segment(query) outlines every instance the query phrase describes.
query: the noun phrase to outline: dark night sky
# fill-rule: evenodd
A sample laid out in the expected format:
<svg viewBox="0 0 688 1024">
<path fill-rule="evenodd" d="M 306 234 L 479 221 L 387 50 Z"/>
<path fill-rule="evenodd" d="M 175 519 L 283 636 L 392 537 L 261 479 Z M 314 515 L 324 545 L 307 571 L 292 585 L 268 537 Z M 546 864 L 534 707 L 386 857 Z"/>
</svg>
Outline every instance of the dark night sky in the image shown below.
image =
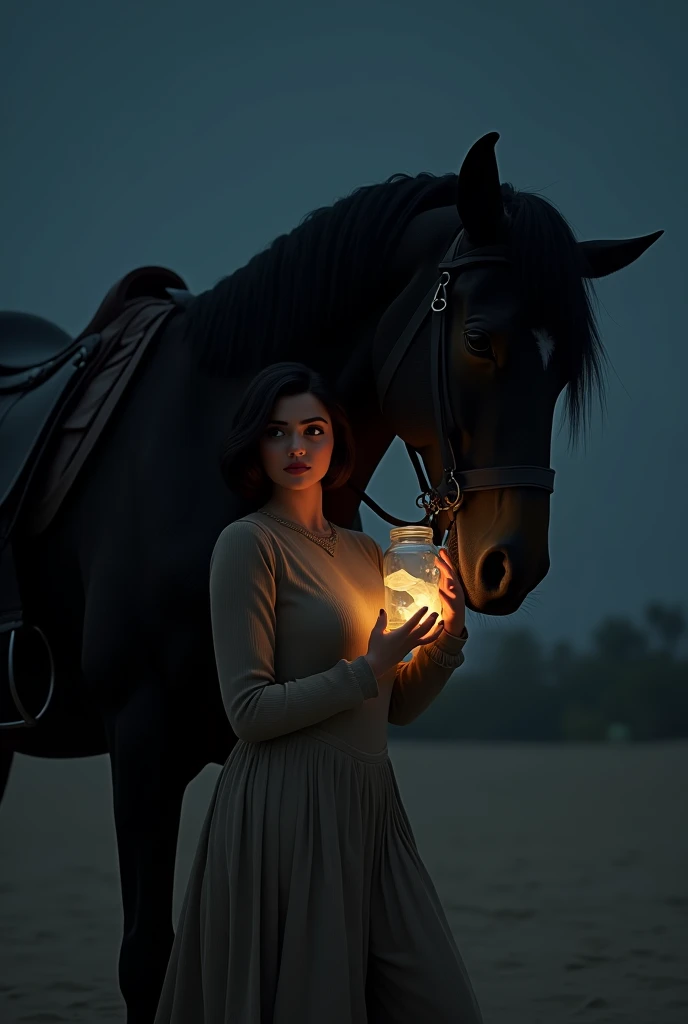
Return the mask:
<svg viewBox="0 0 688 1024">
<path fill-rule="evenodd" d="M 492 0 L 431 6 L 408 0 L 250 4 L 132 0 L 3 0 L 0 39 L 0 72 L 3 94 L 0 307 L 40 313 L 76 333 L 115 279 L 136 265 L 159 262 L 178 271 L 196 292 L 207 288 L 301 218 L 307 211 L 398 171 L 456 171 L 471 142 L 489 130 L 502 133 L 497 153 L 503 181 L 544 190 L 571 222 L 578 237 L 623 237 L 664 227 L 666 234 L 636 265 L 599 284 L 602 332 L 612 363 L 606 424 L 595 419 L 587 450 L 568 453 L 564 431 L 555 441 L 553 463 L 558 473 L 551 534 L 552 570 L 531 603 L 509 621 L 535 627 L 544 637 L 580 639 L 603 613 L 638 613 L 649 598 L 686 601 L 688 497 L 688 416 L 683 399 L 688 371 L 685 243 L 688 233 L 685 180 L 687 85 L 685 48 L 688 8 L 681 0 L 560 3 Z M 394 446 L 373 480 L 372 495 L 400 515 L 414 517 L 415 482 L 400 447 Z M 365 527 L 384 544 L 387 528 L 366 513 Z"/>
</svg>

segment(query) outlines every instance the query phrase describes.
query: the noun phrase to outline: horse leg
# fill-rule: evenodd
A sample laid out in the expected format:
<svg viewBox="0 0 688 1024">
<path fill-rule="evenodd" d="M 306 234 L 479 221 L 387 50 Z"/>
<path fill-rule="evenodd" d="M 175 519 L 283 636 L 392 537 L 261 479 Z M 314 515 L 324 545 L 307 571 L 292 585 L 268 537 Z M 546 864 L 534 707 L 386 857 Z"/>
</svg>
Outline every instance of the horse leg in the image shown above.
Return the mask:
<svg viewBox="0 0 688 1024">
<path fill-rule="evenodd" d="M 172 902 L 176 849 L 184 789 L 202 766 L 189 756 L 189 735 L 173 705 L 172 698 L 158 686 L 145 686 L 134 691 L 124 706 L 115 713 L 105 715 L 111 759 L 115 823 L 117 837 L 124 919 L 124 929 L 119 962 L 120 988 L 127 1007 L 127 1024 L 152 1024 L 155 1014 L 173 939 Z"/>
<path fill-rule="evenodd" d="M 14 751 L 0 743 L 0 802 L 2 801 L 6 788 L 10 773 L 12 763 L 14 755 Z"/>
</svg>

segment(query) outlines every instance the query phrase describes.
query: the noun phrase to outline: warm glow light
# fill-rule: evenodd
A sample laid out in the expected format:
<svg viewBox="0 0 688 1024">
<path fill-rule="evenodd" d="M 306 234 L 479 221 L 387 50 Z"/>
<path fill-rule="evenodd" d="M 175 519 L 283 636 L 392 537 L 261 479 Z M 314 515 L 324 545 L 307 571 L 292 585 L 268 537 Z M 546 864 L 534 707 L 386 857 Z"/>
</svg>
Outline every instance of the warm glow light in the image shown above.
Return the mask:
<svg viewBox="0 0 688 1024">
<path fill-rule="evenodd" d="M 436 583 L 431 583 L 412 575 L 404 569 L 400 569 L 387 575 L 384 579 L 386 589 L 388 622 L 389 628 L 397 628 L 423 607 L 427 605 L 428 613 L 436 612 L 441 616 L 441 600 Z M 436 577 L 439 578 L 439 570 Z"/>
</svg>

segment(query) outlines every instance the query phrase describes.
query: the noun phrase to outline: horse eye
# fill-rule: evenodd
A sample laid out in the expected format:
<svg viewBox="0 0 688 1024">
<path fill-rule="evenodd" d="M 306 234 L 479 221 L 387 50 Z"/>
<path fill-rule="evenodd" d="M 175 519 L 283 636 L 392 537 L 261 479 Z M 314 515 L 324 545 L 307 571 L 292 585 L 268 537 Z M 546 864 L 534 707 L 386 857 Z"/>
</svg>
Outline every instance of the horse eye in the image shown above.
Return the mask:
<svg viewBox="0 0 688 1024">
<path fill-rule="evenodd" d="M 472 354 L 477 356 L 488 357 L 492 357 L 492 349 L 490 337 L 486 332 L 479 330 L 471 330 L 464 332 L 464 340 L 467 350 Z"/>
</svg>

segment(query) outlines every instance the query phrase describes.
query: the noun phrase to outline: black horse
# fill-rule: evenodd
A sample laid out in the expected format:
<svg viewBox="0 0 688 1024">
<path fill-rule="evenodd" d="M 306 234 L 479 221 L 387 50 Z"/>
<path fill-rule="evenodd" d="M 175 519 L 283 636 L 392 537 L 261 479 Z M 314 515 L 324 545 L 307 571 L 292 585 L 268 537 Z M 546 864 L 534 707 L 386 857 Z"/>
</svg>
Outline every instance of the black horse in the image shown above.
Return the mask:
<svg viewBox="0 0 688 1024">
<path fill-rule="evenodd" d="M 564 389 L 573 430 L 585 424 L 589 399 L 603 384 L 603 357 L 591 306 L 590 279 L 614 272 L 635 260 L 662 232 L 621 242 L 576 242 L 564 218 L 543 198 L 499 184 L 493 133 L 475 143 L 457 175 L 397 175 L 310 214 L 301 225 L 172 316 L 126 394 L 92 457 L 46 532 L 31 541 L 16 536 L 16 559 L 27 619 L 40 625 L 53 646 L 58 672 L 55 700 L 37 728 L 3 734 L 5 771 L 14 750 L 41 757 L 110 754 L 124 916 L 119 976 L 130 1024 L 152 1022 L 172 940 L 172 888 L 180 810 L 186 786 L 207 763 L 224 763 L 235 741 L 220 703 L 209 622 L 208 575 L 210 551 L 225 524 L 250 511 L 225 489 L 218 467 L 218 453 L 243 387 L 256 370 L 276 360 L 297 358 L 334 381 L 351 417 L 358 450 L 353 486 L 326 495 L 325 515 L 345 528 L 356 524 L 361 493 L 396 435 L 418 451 L 431 484 L 446 470 L 436 424 L 428 321 L 406 330 L 419 301 L 438 278 L 438 266 L 461 230 L 447 294 L 445 398 L 453 410 L 451 442 L 459 471 L 496 467 L 548 467 L 555 401 Z M 464 495 L 451 545 L 471 609 L 497 615 L 512 613 L 548 572 L 549 490 L 504 480 Z M 389 375 L 388 350 L 406 332 L 407 344 Z M 501 247 L 507 258 L 490 259 L 491 247 Z M 488 254 L 479 260 L 461 257 L 478 249 Z M 379 399 L 382 370 L 388 377 Z"/>
</svg>

